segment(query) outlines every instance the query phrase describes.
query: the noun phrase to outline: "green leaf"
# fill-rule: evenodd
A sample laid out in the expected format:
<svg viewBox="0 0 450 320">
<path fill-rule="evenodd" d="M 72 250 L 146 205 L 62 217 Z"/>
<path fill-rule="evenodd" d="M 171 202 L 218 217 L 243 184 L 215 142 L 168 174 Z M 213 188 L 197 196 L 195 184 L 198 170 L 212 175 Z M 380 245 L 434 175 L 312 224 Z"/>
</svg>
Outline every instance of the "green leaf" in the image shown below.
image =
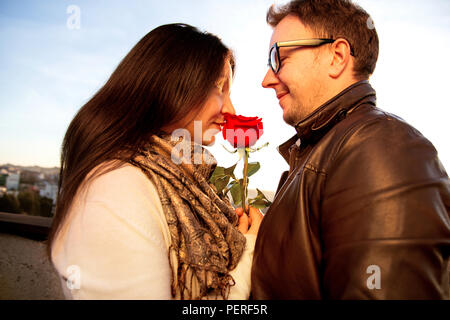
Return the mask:
<svg viewBox="0 0 450 320">
<path fill-rule="evenodd" d="M 236 183 L 231 187 L 230 191 L 233 199 L 234 205 L 239 205 L 242 201 L 242 199 L 241 194 L 242 196 L 241 183 Z M 242 180 L 241 178 L 240 182 Z"/>
<path fill-rule="evenodd" d="M 219 193 L 222 193 L 223 189 L 227 186 L 230 179 L 230 177 L 228 176 L 224 176 L 217 179 L 214 184 L 216 187 Z"/>
<path fill-rule="evenodd" d="M 248 163 L 248 177 L 252 175 L 257 172 L 260 168 L 260 164 L 259 162 L 256 162 L 252 163 Z"/>
<path fill-rule="evenodd" d="M 210 182 L 214 184 L 215 184 L 216 180 L 224 176 L 225 174 L 225 168 L 223 167 L 217 166 L 212 174 L 210 178 Z"/>
<path fill-rule="evenodd" d="M 266 201 L 262 200 L 258 200 L 250 202 L 249 201 L 250 206 L 260 209 L 263 209 L 269 206 L 270 204 L 269 205 Z"/>
<path fill-rule="evenodd" d="M 230 182 L 229 183 L 227 187 L 229 189 L 231 189 L 235 184 L 239 184 L 239 181 L 237 180 L 233 180 Z"/>
<path fill-rule="evenodd" d="M 223 191 L 223 195 L 227 195 L 230 190 L 237 182 L 236 180 L 232 180 Z"/>
<path fill-rule="evenodd" d="M 236 149 L 233 151 L 228 150 L 225 146 L 225 145 L 222 144 L 222 146 L 227 152 L 231 153 L 235 153 L 239 150 L 237 149 Z"/>
<path fill-rule="evenodd" d="M 239 161 L 244 157 L 246 152 L 245 149 L 246 148 L 238 148 L 237 150 L 239 157 L 238 161 Z"/>
<path fill-rule="evenodd" d="M 237 179 L 236 178 L 234 174 L 234 171 L 237 165 L 237 163 L 232 166 L 228 168 L 225 168 L 224 170 L 224 174 L 229 176 L 233 178 L 233 179 Z"/>
<path fill-rule="evenodd" d="M 265 144 L 257 148 L 251 148 L 248 150 L 252 153 L 253 153 L 260 150 L 261 149 L 269 145 L 269 142 L 266 142 Z"/>
<path fill-rule="evenodd" d="M 249 200 L 249 204 L 257 208 L 262 209 L 271 205 L 272 203 L 272 202 L 268 200 L 264 194 L 259 189 L 255 189 L 257 190 L 257 196 L 254 198 Z"/>
<path fill-rule="evenodd" d="M 257 188 L 256 187 L 257 193 L 257 198 L 263 199 L 269 202 L 270 202 L 266 197 L 262 191 L 261 191 Z"/>
</svg>

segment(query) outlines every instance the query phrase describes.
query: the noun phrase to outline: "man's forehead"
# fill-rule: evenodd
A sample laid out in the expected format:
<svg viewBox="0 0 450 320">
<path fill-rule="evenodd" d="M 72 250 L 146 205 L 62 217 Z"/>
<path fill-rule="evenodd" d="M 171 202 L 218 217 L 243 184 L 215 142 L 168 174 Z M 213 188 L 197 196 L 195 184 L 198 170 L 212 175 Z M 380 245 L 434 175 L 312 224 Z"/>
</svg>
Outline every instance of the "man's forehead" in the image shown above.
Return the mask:
<svg viewBox="0 0 450 320">
<path fill-rule="evenodd" d="M 272 46 L 275 42 L 295 40 L 302 39 L 312 38 L 314 33 L 302 23 L 299 18 L 293 15 L 288 15 L 280 21 L 274 29 L 272 34 L 270 46 Z"/>
</svg>

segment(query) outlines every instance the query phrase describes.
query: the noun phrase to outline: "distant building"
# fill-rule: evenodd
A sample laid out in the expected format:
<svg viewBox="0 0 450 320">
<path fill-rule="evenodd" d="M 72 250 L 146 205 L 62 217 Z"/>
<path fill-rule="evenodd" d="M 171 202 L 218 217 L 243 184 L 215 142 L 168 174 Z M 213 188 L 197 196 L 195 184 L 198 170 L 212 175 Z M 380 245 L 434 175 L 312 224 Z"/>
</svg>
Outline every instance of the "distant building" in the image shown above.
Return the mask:
<svg viewBox="0 0 450 320">
<path fill-rule="evenodd" d="M 18 190 L 19 186 L 20 174 L 20 172 L 14 173 L 10 172 L 7 177 L 6 180 L 6 188 L 9 190 Z"/>
<path fill-rule="evenodd" d="M 56 202 L 57 195 L 58 185 L 51 183 L 47 181 L 42 181 L 40 184 L 40 196 L 49 198 L 53 200 L 53 204 L 57 203 Z"/>
</svg>

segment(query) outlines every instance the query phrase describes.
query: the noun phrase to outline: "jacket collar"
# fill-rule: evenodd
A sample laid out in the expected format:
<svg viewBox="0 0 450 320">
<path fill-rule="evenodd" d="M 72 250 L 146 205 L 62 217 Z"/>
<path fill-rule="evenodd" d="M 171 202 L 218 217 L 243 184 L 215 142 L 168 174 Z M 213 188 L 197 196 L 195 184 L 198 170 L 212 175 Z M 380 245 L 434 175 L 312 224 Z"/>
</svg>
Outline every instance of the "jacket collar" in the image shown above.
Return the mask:
<svg viewBox="0 0 450 320">
<path fill-rule="evenodd" d="M 289 162 L 289 149 L 299 138 L 302 144 L 307 144 L 318 140 L 338 122 L 345 118 L 346 115 L 354 109 L 363 104 L 368 103 L 376 106 L 376 93 L 367 80 L 362 80 L 350 86 L 329 100 L 304 119 L 298 123 L 295 127 L 297 134 L 279 146 L 278 149 L 280 153 L 287 162 Z"/>
</svg>

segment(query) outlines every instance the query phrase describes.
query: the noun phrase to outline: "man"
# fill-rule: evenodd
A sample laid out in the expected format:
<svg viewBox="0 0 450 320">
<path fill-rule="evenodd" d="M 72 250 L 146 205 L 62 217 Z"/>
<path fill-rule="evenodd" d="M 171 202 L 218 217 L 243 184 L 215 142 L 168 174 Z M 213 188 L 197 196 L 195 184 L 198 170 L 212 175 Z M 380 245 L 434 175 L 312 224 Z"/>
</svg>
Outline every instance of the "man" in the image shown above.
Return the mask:
<svg viewBox="0 0 450 320">
<path fill-rule="evenodd" d="M 297 134 L 279 147 L 280 152 L 290 166 L 290 171 L 283 174 L 274 200 L 261 225 L 255 249 L 252 271 L 252 298 L 260 299 L 449 299 L 449 281 L 447 268 L 450 251 L 450 182 L 433 145 L 416 130 L 401 119 L 377 108 L 375 92 L 367 80 L 374 70 L 378 55 L 378 37 L 368 14 L 348 0 L 296 0 L 277 9 L 273 7 L 268 12 L 267 21 L 273 28 L 269 61 L 270 67 L 262 83 L 263 87 L 274 89 L 282 109 L 285 122 L 295 127 Z"/>
</svg>

